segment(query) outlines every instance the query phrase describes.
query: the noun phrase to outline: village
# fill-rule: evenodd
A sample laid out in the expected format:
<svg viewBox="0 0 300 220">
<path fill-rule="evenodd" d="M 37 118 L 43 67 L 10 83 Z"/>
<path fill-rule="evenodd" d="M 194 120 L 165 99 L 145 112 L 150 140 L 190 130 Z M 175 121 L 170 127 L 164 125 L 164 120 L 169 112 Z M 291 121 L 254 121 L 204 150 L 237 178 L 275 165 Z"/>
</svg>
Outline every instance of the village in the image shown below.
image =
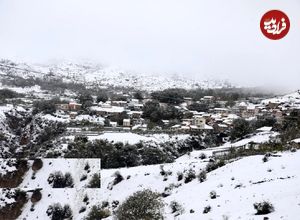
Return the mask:
<svg viewBox="0 0 300 220">
<path fill-rule="evenodd" d="M 215 148 L 224 145 L 229 144 L 226 150 L 235 142 L 248 136 L 263 135 L 265 139 L 255 137 L 244 143 L 243 146 L 259 144 L 264 141 L 279 141 L 278 133 L 285 119 L 294 111 L 298 111 L 300 107 L 300 91 L 277 97 L 264 95 L 256 96 L 243 96 L 228 100 L 229 95 L 224 95 L 224 100 L 220 94 L 198 96 L 199 98 L 184 96 L 182 91 L 178 89 L 168 89 L 161 91 L 150 92 L 133 91 L 127 92 L 121 91 L 101 91 L 90 93 L 86 89 L 84 92 L 64 91 L 63 96 L 58 96 L 55 92 L 42 90 L 39 86 L 34 86 L 33 91 L 27 88 L 22 95 L 19 88 L 7 87 L 1 90 L 4 98 L 0 108 L 4 115 L 14 110 L 35 116 L 42 122 L 61 123 L 60 128 L 64 128 L 60 133 L 51 137 L 59 140 L 71 137 L 71 141 L 78 136 L 86 136 L 90 139 L 107 138 L 111 141 L 120 141 L 124 143 L 137 143 L 139 139 L 144 140 L 146 136 L 150 137 L 154 134 L 166 134 L 170 136 L 183 135 L 193 136 L 198 135 L 207 135 L 205 147 Z M 20 138 L 20 143 L 27 144 L 34 135 L 25 128 L 24 133 Z M 51 140 L 50 135 L 45 134 L 45 140 Z M 6 136 L 4 131 L 1 136 Z M 184 94 L 189 93 L 184 90 Z M 294 139 L 298 138 L 297 134 Z"/>
<path fill-rule="evenodd" d="M 281 123 L 284 117 L 294 110 L 300 108 L 300 99 L 298 99 L 299 91 L 290 96 L 289 99 L 280 100 L 275 98 L 267 99 L 252 97 L 247 100 L 239 100 L 235 102 L 234 106 L 230 107 L 226 107 L 226 101 L 219 100 L 216 96 L 205 96 L 198 101 L 194 101 L 191 97 L 184 97 L 184 101 L 178 105 L 173 106 L 181 113 L 180 118 L 165 119 L 161 118 L 161 126 L 158 125 L 149 130 L 149 120 L 143 118 L 143 109 L 146 104 L 155 100 L 150 98 L 136 99 L 129 96 L 126 101 L 118 101 L 108 100 L 104 102 L 93 103 L 89 108 L 91 114 L 82 114 L 82 105 L 77 100 L 73 100 L 68 103 L 55 103 L 56 111 L 55 116 L 59 118 L 70 119 L 70 122 L 77 122 L 78 125 L 83 121 L 98 125 L 103 127 L 103 129 L 121 131 L 129 131 L 140 130 L 145 131 L 156 130 L 161 131 L 186 132 L 204 130 L 213 130 L 219 132 L 226 132 L 231 126 L 234 120 L 240 118 L 250 121 L 255 119 L 274 118 L 277 122 Z M 204 112 L 193 110 L 189 107 L 200 104 L 208 105 L 208 111 Z M 159 102 L 159 106 L 164 109 L 168 108 L 168 103 Z M 76 126 L 72 129 L 77 132 L 82 131 L 81 126 Z M 115 122 L 113 119 L 119 119 Z M 71 126 L 69 129 L 72 130 Z"/>
<path fill-rule="evenodd" d="M 182 191 L 189 184 L 202 184 L 201 187 L 195 186 L 192 191 L 197 190 L 204 186 L 208 187 L 207 192 L 214 190 L 216 184 L 209 181 L 214 179 L 214 172 L 229 173 L 227 177 L 222 179 L 223 183 L 230 182 L 225 186 L 231 190 L 247 190 L 244 185 L 252 183 L 254 174 L 241 184 L 238 174 L 232 172 L 230 166 L 240 167 L 235 164 L 242 160 L 241 176 L 245 169 L 258 172 L 247 167 L 268 165 L 277 160 L 289 161 L 293 155 L 297 155 L 296 149 L 300 149 L 300 142 L 298 128 L 292 126 L 300 119 L 296 114 L 300 108 L 300 91 L 285 95 L 273 97 L 267 96 L 259 97 L 251 96 L 234 100 L 223 100 L 217 95 L 204 96 L 197 100 L 191 97 L 177 96 L 166 96 L 166 92 L 162 91 L 150 93 L 133 92 L 128 94 L 123 92 L 97 95 L 66 92 L 62 97 L 58 98 L 56 94 L 36 88 L 35 95 L 28 91 L 21 95 L 16 88 L 4 88 L 6 96 L 11 92 L 10 98 L 6 98 L 0 107 L 1 113 L 1 119 L 6 119 L 5 123 L 14 129 L 13 121 L 17 121 L 21 118 L 35 118 L 26 126 L 21 123 L 22 130 L 20 136 L 20 145 L 18 151 L 25 153 L 30 149 L 29 155 L 34 155 L 38 152 L 48 158 L 58 158 L 62 155 L 67 158 L 101 158 L 101 186 L 100 190 L 111 205 L 99 209 L 106 210 L 105 217 L 111 216 L 114 210 L 114 203 L 126 186 L 132 191 L 144 186 L 160 191 L 165 200 L 183 198 Z M 264 172 L 254 184 L 272 182 L 264 178 L 273 171 L 260 167 L 259 172 Z M 277 179 L 287 181 L 294 177 L 284 176 L 285 168 L 278 169 L 283 174 Z M 5 138 L 9 133 L 2 133 L 0 141 L 5 148 Z M 186 210 L 195 210 L 192 204 L 186 203 Z M 87 212 L 79 212 L 74 205 L 71 209 L 82 216 Z M 181 215 L 193 215 L 193 211 L 179 213 Z M 224 195 L 221 186 L 217 188 L 219 195 Z M 178 90 L 168 90 L 167 94 L 176 94 Z M 290 165 L 286 165 L 291 173 L 293 169 Z M 23 138 L 28 135 L 31 131 L 28 141 Z M 40 134 L 44 137 L 36 139 Z M 167 214 L 172 217 L 175 213 Z M 49 190 L 43 192 L 50 194 Z M 37 148 L 32 148 L 34 143 Z M 88 194 L 91 199 L 93 194 Z M 176 184 L 175 188 L 169 188 Z M 68 203 L 73 204 L 69 199 Z M 13 130 L 17 134 L 18 130 Z"/>
</svg>

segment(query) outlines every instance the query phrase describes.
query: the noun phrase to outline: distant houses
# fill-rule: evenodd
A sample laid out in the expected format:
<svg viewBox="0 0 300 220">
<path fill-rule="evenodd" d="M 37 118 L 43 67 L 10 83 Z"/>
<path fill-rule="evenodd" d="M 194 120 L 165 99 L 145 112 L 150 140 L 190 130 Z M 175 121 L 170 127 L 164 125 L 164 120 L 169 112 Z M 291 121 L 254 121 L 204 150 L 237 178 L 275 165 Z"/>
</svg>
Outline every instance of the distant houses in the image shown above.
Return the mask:
<svg viewBox="0 0 300 220">
<path fill-rule="evenodd" d="M 172 126 L 171 129 L 179 131 L 177 130 L 187 131 L 192 130 L 190 131 L 205 130 L 211 130 L 214 128 L 206 124 L 206 119 L 203 117 L 198 115 L 194 115 L 192 119 L 187 119 L 183 120 L 181 124 L 177 124 Z"/>
<path fill-rule="evenodd" d="M 276 99 L 268 101 L 263 100 L 252 97 L 253 102 L 250 102 L 250 99 L 243 99 L 233 102 L 233 106 L 227 106 L 225 101 L 213 96 L 204 96 L 199 100 L 194 100 L 190 97 L 183 97 L 183 102 L 176 105 L 163 102 L 158 102 L 160 109 L 166 109 L 172 105 L 176 111 L 180 112 L 183 117 L 175 118 L 161 118 L 160 123 L 154 125 L 154 127 L 171 131 L 182 131 L 182 132 L 211 130 L 215 132 L 224 133 L 230 131 L 233 121 L 241 117 L 246 120 L 261 119 L 268 117 L 272 117 L 280 123 L 283 119 L 285 115 L 289 114 L 294 104 L 280 101 Z M 142 128 L 144 129 L 151 125 L 149 129 L 153 129 L 153 125 L 148 118 L 143 118 L 143 113 L 144 105 L 149 101 L 153 101 L 152 97 L 146 96 L 141 100 L 133 98 L 129 94 L 125 95 L 127 100 L 109 100 L 104 102 L 94 103 L 88 109 L 88 113 L 97 117 L 104 118 L 106 122 L 104 126 L 116 127 L 120 127 L 133 129 Z M 82 105 L 74 101 L 67 103 L 57 103 L 55 108 L 68 114 L 73 120 L 83 113 L 87 109 L 82 109 Z M 203 110 L 201 112 L 195 110 Z"/>
<path fill-rule="evenodd" d="M 129 119 L 123 119 L 123 126 L 126 127 L 131 127 L 131 120 Z"/>
<path fill-rule="evenodd" d="M 116 106 L 112 106 L 108 104 L 104 103 L 103 105 L 99 106 L 93 106 L 89 109 L 92 111 L 96 112 L 96 114 L 102 117 L 114 115 L 117 115 L 125 111 L 125 109 L 124 107 Z"/>
<path fill-rule="evenodd" d="M 77 111 L 81 110 L 81 107 L 82 105 L 78 103 L 74 102 L 68 102 L 70 103 L 56 104 L 55 105 L 57 110 L 68 111 Z"/>
</svg>

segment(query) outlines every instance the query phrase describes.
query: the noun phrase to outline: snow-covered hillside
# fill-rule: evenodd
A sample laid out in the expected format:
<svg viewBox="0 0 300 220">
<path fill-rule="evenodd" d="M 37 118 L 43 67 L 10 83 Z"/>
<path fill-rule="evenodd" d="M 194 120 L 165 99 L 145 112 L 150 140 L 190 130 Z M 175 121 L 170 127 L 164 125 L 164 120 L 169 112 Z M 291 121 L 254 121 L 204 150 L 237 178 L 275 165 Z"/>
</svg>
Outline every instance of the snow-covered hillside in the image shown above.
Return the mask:
<svg viewBox="0 0 300 220">
<path fill-rule="evenodd" d="M 25 220 L 41 219 L 45 220 L 50 219 L 69 219 L 80 220 L 85 218 L 88 214 L 92 207 L 99 204 L 100 193 L 99 189 L 47 189 L 37 190 L 40 192 L 40 196 L 33 195 L 36 189 L 24 189 L 23 187 L 22 191 L 26 194 L 26 201 L 16 201 L 14 195 L 17 189 L 0 189 L 0 209 L 6 205 L 10 205 L 13 207 L 1 216 L 0 214 L 0 219 L 8 220 L 12 218 L 12 215 L 8 216 L 11 212 L 15 217 L 15 213 L 10 210 L 16 211 L 19 208 L 14 207 L 14 203 L 18 202 L 18 206 L 22 202 L 22 209 L 20 215 L 15 219 L 21 220 Z M 56 217 L 52 216 L 53 208 L 51 207 L 56 207 Z M 57 218 L 58 213 L 62 213 L 66 218 Z M 67 218 L 67 214 L 71 217 Z"/>
<path fill-rule="evenodd" d="M 284 104 L 295 105 L 299 106 L 300 102 L 300 91 L 298 91 L 285 95 L 276 97 L 268 99 L 262 101 L 262 104 L 275 103 L 280 104 Z"/>
<path fill-rule="evenodd" d="M 183 88 L 187 89 L 200 88 L 213 88 L 232 87 L 228 82 L 217 80 L 195 80 L 180 76 L 168 76 L 168 74 L 155 74 L 155 75 L 125 71 L 117 68 L 106 67 L 88 62 L 80 64 L 78 64 L 67 62 L 63 62 L 56 64 L 42 65 L 22 63 L 14 63 L 10 61 L 1 61 L 0 64 L 16 67 L 17 68 L 12 68 L 0 66 L 0 76 L 18 76 L 26 78 L 30 78 L 30 77 L 43 79 L 47 78 L 62 79 L 66 82 L 70 82 L 83 83 L 90 86 L 111 87 L 126 87 L 150 91 L 161 90 L 169 88 Z M 29 71 L 24 71 L 25 69 Z"/>
<path fill-rule="evenodd" d="M 44 165 L 41 171 L 36 173 L 35 176 L 32 169 L 29 170 L 20 186 L 22 188 L 52 188 L 48 182 L 48 178 L 50 174 L 59 171 L 63 173 L 69 172 L 74 180 L 74 188 L 86 188 L 89 182 L 92 178 L 94 174 L 100 174 L 100 159 L 42 159 Z M 32 175 L 34 175 L 35 179 L 31 179 Z M 88 169 L 84 168 L 88 165 Z M 82 178 L 84 175 L 85 177 L 82 181 Z M 29 163 L 33 163 L 31 160 Z"/>
<path fill-rule="evenodd" d="M 117 199 L 122 202 L 133 193 L 139 190 L 148 189 L 162 193 L 164 192 L 167 196 L 163 198 L 165 205 L 165 210 L 164 214 L 167 219 L 244 219 L 262 219 L 263 217 L 259 215 L 255 215 L 256 211 L 253 204 L 257 202 L 268 201 L 274 206 L 275 211 L 267 215 L 271 219 L 298 219 L 300 212 L 300 170 L 298 169 L 300 165 L 300 152 L 292 152 L 279 153 L 271 156 L 267 162 L 262 161 L 263 156 L 254 156 L 246 157 L 228 164 L 207 174 L 207 180 L 201 183 L 197 178 L 188 183 L 184 183 L 184 178 L 178 181 L 178 173 L 187 173 L 188 170 L 194 170 L 197 175 L 207 164 L 209 159 L 199 159 L 202 152 L 208 156 L 212 154 L 212 150 L 204 150 L 202 151 L 194 151 L 189 155 L 185 155 L 177 159 L 175 163 L 166 164 L 162 167 L 157 165 L 129 168 L 102 170 L 102 188 L 103 196 L 110 202 Z M 184 212 L 176 217 L 171 212 L 169 206 L 172 201 L 175 201 L 182 205 Z M 111 186 L 114 179 L 114 173 L 118 170 L 125 179 L 118 184 Z M 203 211 L 205 206 L 211 206 L 210 212 L 204 214 Z M 217 197 L 212 199 L 209 194 L 215 190 Z M 168 174 L 162 175 L 161 172 L 163 169 Z"/>
<path fill-rule="evenodd" d="M 233 143 L 229 142 L 227 142 L 224 144 L 218 147 L 212 148 L 217 150 L 218 149 L 222 150 L 223 149 L 227 149 L 231 147 L 236 148 L 245 146 L 246 148 L 249 144 L 253 143 L 254 144 L 266 143 L 270 141 L 275 140 L 276 138 L 279 134 L 278 132 L 270 131 L 262 131 L 264 132 L 259 132 L 255 134 L 251 134 L 246 137 L 245 137 L 242 139 Z"/>
<path fill-rule="evenodd" d="M 18 219 L 51 219 L 47 213 L 49 206 L 59 202 L 62 206 L 69 205 L 72 211 L 73 219 L 78 220 L 82 219 L 86 216 L 93 205 L 97 205 L 100 197 L 100 193 L 99 189 L 75 189 L 77 190 L 71 189 L 44 189 L 41 191 L 42 195 L 42 199 L 34 205 L 34 211 L 31 210 L 32 202 L 30 201 L 26 204 L 21 215 L 20 215 Z M 86 195 L 88 198 L 88 202 L 84 202 L 84 198 Z"/>
<path fill-rule="evenodd" d="M 34 189 L 35 188 L 41 188 L 45 189 L 50 188 L 74 188 L 78 189 L 85 188 L 97 188 L 94 186 L 89 186 L 89 184 L 93 179 L 95 174 L 97 174 L 100 182 L 100 159 L 60 159 L 50 159 L 30 160 L 26 160 L 26 165 L 22 165 L 15 159 L 0 159 L 0 186 L 15 188 L 13 187 Z M 69 184 L 63 184 L 61 180 L 56 182 L 56 179 L 61 178 L 66 178 L 67 172 L 69 176 L 68 178 Z M 13 182 L 14 186 L 10 185 L 10 181 L 6 181 L 6 178 L 21 179 L 19 180 Z"/>
</svg>

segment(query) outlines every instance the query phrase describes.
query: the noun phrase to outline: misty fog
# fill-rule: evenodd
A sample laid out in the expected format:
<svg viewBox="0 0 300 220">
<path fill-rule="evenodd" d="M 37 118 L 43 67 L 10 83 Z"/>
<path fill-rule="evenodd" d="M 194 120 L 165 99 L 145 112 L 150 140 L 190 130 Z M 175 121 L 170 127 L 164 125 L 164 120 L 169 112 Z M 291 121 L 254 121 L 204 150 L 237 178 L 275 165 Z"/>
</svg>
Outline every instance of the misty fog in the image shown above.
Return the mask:
<svg viewBox="0 0 300 220">
<path fill-rule="evenodd" d="M 300 81 L 300 64 L 299 60 L 300 42 L 300 2 L 296 0 L 280 1 L 255 1 L 251 0 L 243 1 L 232 0 L 226 1 L 216 0 L 210 1 L 198 0 L 182 1 L 168 0 L 164 1 L 118 0 L 105 1 L 101 0 L 88 0 L 84 1 L 74 0 L 52 0 L 46 1 L 30 0 L 26 1 L 18 0 L 1 0 L 0 5 L 0 57 L 17 61 L 34 62 L 44 63 L 55 60 L 67 60 L 75 62 L 86 60 L 122 68 L 129 71 L 160 74 L 177 74 L 199 79 L 203 78 L 222 79 L 245 86 L 257 86 L 274 87 L 282 89 L 296 89 Z M 263 14 L 272 9 L 279 9 L 283 11 L 289 16 L 291 23 L 291 29 L 286 37 L 277 41 L 270 40 L 263 36 L 259 27 L 259 22 Z"/>
</svg>

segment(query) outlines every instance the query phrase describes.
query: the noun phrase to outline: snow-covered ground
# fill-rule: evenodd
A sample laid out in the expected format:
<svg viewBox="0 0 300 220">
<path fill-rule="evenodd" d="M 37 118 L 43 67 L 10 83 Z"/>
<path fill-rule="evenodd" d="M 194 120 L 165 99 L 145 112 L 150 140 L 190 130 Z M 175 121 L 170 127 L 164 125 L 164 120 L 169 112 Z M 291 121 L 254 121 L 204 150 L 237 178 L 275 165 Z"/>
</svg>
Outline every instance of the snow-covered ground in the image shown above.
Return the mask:
<svg viewBox="0 0 300 220">
<path fill-rule="evenodd" d="M 97 135 L 87 135 L 87 136 L 90 141 L 97 140 L 106 140 L 110 142 L 116 143 L 119 142 L 131 144 L 136 144 L 142 141 L 143 142 L 153 142 L 158 143 L 169 142 L 173 142 L 177 141 L 184 140 L 190 136 L 187 134 L 170 135 L 166 134 L 150 134 L 144 135 L 128 132 L 104 132 L 103 134 Z M 63 137 L 70 140 L 73 140 L 75 136 L 70 135 L 70 136 Z"/>
<path fill-rule="evenodd" d="M 300 102 L 300 91 L 296 91 L 298 92 L 291 93 L 283 96 L 280 96 L 268 99 L 262 101 L 262 104 L 267 104 L 271 102 L 272 103 L 279 103 L 277 104 L 283 103 L 290 104 L 294 105 L 292 104 L 298 104 L 299 106 Z"/>
<path fill-rule="evenodd" d="M 291 153 L 291 152 L 280 153 L 277 157 L 270 157 L 269 161 L 264 163 L 261 156 L 253 156 L 244 158 L 230 163 L 207 174 L 207 180 L 201 183 L 196 178 L 191 182 L 185 184 L 183 180 L 177 181 L 177 173 L 192 168 L 199 174 L 200 169 L 205 167 L 207 163 L 207 159 L 201 160 L 199 157 L 200 153 L 212 154 L 210 150 L 192 152 L 190 156 L 186 155 L 178 159 L 173 163 L 164 165 L 164 170 L 173 172 L 166 179 L 160 173 L 160 165 L 156 165 L 140 167 L 102 170 L 102 189 L 103 197 L 109 201 L 118 200 L 122 202 L 134 192 L 147 188 L 162 193 L 165 188 L 173 185 L 171 194 L 163 199 L 165 206 L 165 215 L 166 219 L 174 219 L 174 216 L 168 206 L 174 200 L 181 204 L 184 208 L 184 213 L 175 218 L 178 219 L 262 219 L 262 216 L 255 215 L 256 211 L 252 205 L 257 202 L 268 201 L 272 203 L 275 209 L 273 213 L 266 215 L 272 219 L 298 219 L 300 214 L 300 172 L 299 168 L 300 164 L 300 152 Z M 114 178 L 113 174 L 118 170 L 124 178 L 124 180 L 111 188 L 111 184 Z M 210 191 L 216 191 L 217 195 L 217 199 L 211 199 L 209 195 Z M 210 205 L 212 209 L 209 213 L 203 214 L 204 207 Z M 189 212 L 194 209 L 194 213 Z"/>
<path fill-rule="evenodd" d="M 42 195 L 42 199 L 34 205 L 34 209 L 35 210 L 31 211 L 32 203 L 29 199 L 23 208 L 22 214 L 17 218 L 20 220 L 44 219 L 43 220 L 51 219 L 47 214 L 47 210 L 49 206 L 59 202 L 62 206 L 69 205 L 72 211 L 73 219 L 78 220 L 84 219 L 87 215 L 93 205 L 99 205 L 99 201 L 101 197 L 99 189 L 43 189 L 41 191 Z M 86 194 L 88 198 L 88 204 L 83 201 Z M 79 211 L 85 206 L 86 211 L 79 213 Z M 29 189 L 23 189 L 26 191 Z M 30 192 L 28 196 L 30 197 Z"/>
<path fill-rule="evenodd" d="M 238 147 L 247 146 L 247 144 L 253 143 L 257 144 L 266 143 L 275 139 L 279 134 L 278 132 L 270 131 L 264 131 L 256 134 L 252 134 L 248 137 L 246 137 L 241 140 L 234 142 L 235 143 L 228 142 L 221 146 L 214 148 L 215 149 L 227 149 L 231 147 Z"/>
<path fill-rule="evenodd" d="M 29 160 L 28 163 L 29 169 L 24 175 L 22 183 L 18 186 L 21 188 L 44 188 L 42 189 L 53 188 L 48 182 L 48 178 L 50 174 L 55 172 L 60 171 L 63 175 L 68 172 L 70 173 L 73 179 L 74 184 L 74 188 L 86 188 L 89 182 L 92 178 L 94 174 L 100 174 L 100 159 L 42 159 L 42 167 L 38 170 L 34 172 L 33 164 L 34 160 Z M 0 174 L 4 175 L 9 172 L 12 172 L 16 170 L 16 166 L 8 166 L 7 163 L 12 159 L 0 159 Z M 86 176 L 86 178 L 81 180 L 82 176 Z M 88 163 L 88 169 L 86 167 Z"/>
<path fill-rule="evenodd" d="M 87 121 L 91 123 L 93 123 L 104 126 L 104 121 L 105 119 L 103 117 L 86 115 L 79 115 L 74 118 L 74 119 L 70 117 L 71 116 L 65 114 L 61 115 L 56 113 L 55 115 L 48 114 L 44 115 L 41 114 L 41 118 L 44 120 L 51 121 L 55 121 L 64 123 L 77 122 Z"/>
<path fill-rule="evenodd" d="M 101 139 L 105 139 L 111 142 L 122 142 L 124 143 L 135 144 L 141 141 L 145 142 L 152 141 L 158 143 L 170 141 L 177 141 L 186 139 L 190 135 L 181 134 L 183 135 L 173 135 L 163 134 L 143 135 L 128 132 L 124 133 L 120 132 L 106 132 L 106 133 L 96 136 L 91 136 L 90 135 L 89 140 Z"/>
</svg>

